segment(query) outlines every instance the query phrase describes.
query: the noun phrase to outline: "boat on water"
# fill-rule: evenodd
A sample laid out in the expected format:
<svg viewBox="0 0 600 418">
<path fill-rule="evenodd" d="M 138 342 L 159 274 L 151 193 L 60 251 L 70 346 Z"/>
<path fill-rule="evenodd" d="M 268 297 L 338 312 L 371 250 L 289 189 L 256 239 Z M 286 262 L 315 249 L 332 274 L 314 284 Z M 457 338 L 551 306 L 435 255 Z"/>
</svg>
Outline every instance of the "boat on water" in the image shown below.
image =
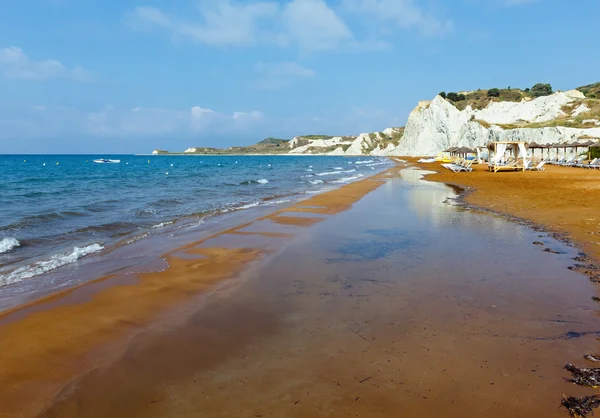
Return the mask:
<svg viewBox="0 0 600 418">
<path fill-rule="evenodd" d="M 95 163 L 120 163 L 121 161 L 122 160 L 108 159 L 97 159 L 92 161 Z"/>
</svg>

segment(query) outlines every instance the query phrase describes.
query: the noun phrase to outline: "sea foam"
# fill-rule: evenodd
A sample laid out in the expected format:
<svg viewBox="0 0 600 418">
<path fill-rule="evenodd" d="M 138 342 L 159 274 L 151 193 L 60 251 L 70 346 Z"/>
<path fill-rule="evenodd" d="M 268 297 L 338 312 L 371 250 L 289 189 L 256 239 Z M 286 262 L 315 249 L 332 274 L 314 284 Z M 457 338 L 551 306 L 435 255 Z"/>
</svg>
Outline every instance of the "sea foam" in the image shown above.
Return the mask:
<svg viewBox="0 0 600 418">
<path fill-rule="evenodd" d="M 96 243 L 82 248 L 76 247 L 69 253 L 57 254 L 45 260 L 35 262 L 27 266 L 18 268 L 5 275 L 0 275 L 0 285 L 6 285 L 22 281 L 45 273 L 58 268 L 62 266 L 76 262 L 79 259 L 93 253 L 101 251 L 104 247 Z"/>
<path fill-rule="evenodd" d="M 318 173 L 315 175 L 320 176 L 326 176 L 338 174 L 347 173 L 351 173 L 356 171 L 357 170 L 353 169 L 351 170 L 341 171 L 343 170 L 328 172 Z"/>
<path fill-rule="evenodd" d="M 9 252 L 18 247 L 22 244 L 16 239 L 12 237 L 6 237 L 1 240 L 0 241 L 0 254 Z"/>
<path fill-rule="evenodd" d="M 361 174 L 357 174 L 357 175 L 349 177 L 342 178 L 332 181 L 330 183 L 341 184 L 347 183 L 359 179 L 365 176 Z"/>
</svg>

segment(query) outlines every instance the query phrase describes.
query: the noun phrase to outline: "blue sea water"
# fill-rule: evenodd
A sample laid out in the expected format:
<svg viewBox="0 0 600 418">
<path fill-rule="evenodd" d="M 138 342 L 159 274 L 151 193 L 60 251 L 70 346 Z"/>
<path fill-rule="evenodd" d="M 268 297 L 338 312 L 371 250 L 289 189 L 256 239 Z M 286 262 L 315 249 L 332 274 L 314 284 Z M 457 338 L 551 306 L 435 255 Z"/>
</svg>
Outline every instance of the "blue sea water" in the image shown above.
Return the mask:
<svg viewBox="0 0 600 418">
<path fill-rule="evenodd" d="M 392 163 L 386 159 L 373 157 L 247 156 L 176 156 L 8 155 L 0 157 L 0 286 L 30 280 L 90 254 L 135 242 L 166 227 L 179 226 L 196 226 L 208 217 L 260 206 L 274 206 L 348 183 L 383 170 Z M 119 159 L 121 163 L 111 164 L 93 163 L 96 158 Z"/>
</svg>

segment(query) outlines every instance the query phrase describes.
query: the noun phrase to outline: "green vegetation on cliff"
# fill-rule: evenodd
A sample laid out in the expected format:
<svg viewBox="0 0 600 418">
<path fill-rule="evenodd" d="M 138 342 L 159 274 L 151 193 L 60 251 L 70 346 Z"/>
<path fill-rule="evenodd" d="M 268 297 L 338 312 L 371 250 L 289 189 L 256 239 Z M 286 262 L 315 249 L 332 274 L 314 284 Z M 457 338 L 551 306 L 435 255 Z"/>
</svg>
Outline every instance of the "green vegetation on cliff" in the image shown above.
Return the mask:
<svg viewBox="0 0 600 418">
<path fill-rule="evenodd" d="M 594 99 L 600 99 L 600 82 L 588 85 L 577 88 L 577 90 L 583 93 L 587 98 Z"/>
<path fill-rule="evenodd" d="M 552 88 L 550 84 L 539 83 L 530 88 L 522 90 L 518 88 L 513 88 L 509 87 L 505 89 L 493 88 L 487 90 L 479 89 L 474 91 L 457 93 L 453 92 L 441 94 L 440 95 L 451 103 L 460 110 L 464 110 L 469 105 L 474 109 L 482 109 L 492 102 L 502 102 L 506 101 L 515 102 L 519 102 L 525 99 L 533 99 L 538 97 L 552 94 Z"/>
</svg>

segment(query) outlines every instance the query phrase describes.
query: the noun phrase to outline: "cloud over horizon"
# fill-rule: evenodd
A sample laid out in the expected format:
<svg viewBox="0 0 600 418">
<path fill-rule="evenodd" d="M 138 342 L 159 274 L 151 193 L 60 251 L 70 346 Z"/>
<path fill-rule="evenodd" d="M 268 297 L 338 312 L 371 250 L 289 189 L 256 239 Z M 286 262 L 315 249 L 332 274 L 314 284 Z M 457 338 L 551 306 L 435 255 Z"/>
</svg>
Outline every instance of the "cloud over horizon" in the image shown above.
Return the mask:
<svg viewBox="0 0 600 418">
<path fill-rule="evenodd" d="M 20 47 L 12 46 L 0 50 L 0 73 L 7 78 L 27 80 L 45 81 L 55 79 L 69 79 L 76 82 L 89 82 L 93 81 L 93 74 L 79 65 L 70 70 L 58 60 L 51 59 L 36 61 L 29 58 Z"/>
</svg>

